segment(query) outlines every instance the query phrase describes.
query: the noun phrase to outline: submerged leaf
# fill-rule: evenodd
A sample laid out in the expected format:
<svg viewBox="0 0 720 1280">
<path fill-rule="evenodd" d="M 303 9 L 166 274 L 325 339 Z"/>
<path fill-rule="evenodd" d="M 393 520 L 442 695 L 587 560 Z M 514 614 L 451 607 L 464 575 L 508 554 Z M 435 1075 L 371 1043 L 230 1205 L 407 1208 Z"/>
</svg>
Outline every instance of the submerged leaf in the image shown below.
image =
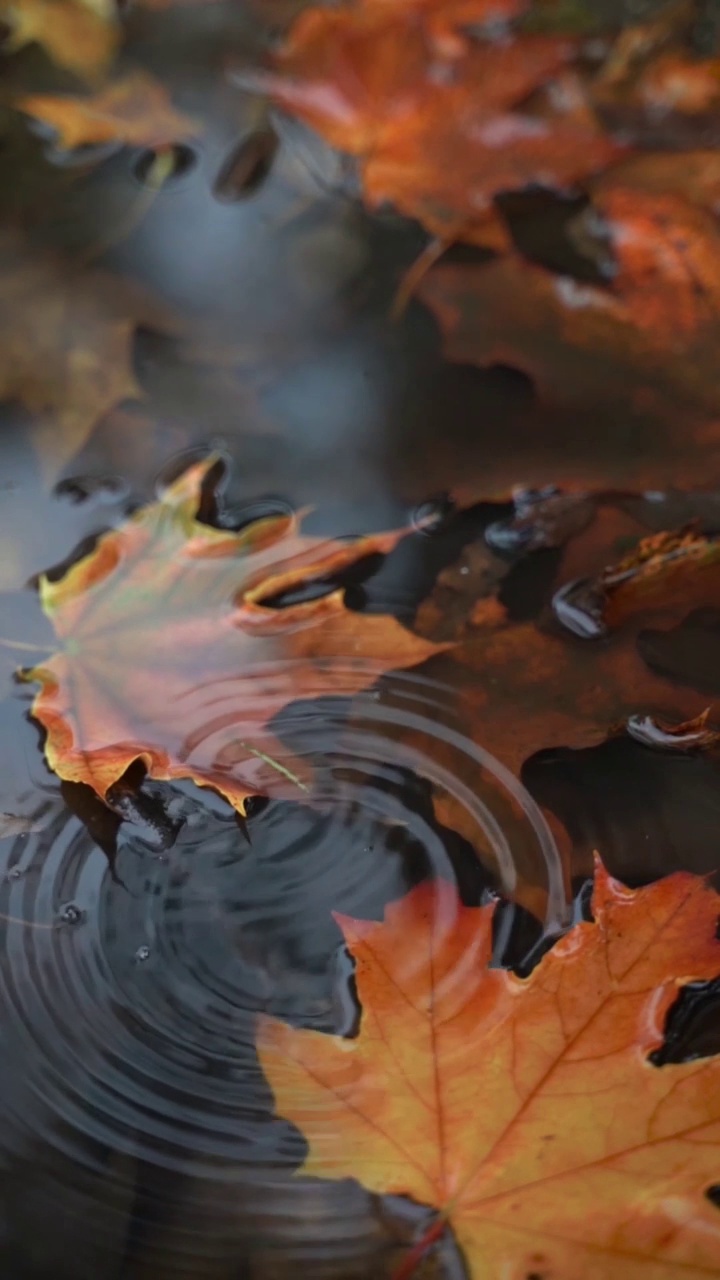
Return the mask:
<svg viewBox="0 0 720 1280">
<path fill-rule="evenodd" d="M 326 1178 L 357 1177 L 371 1192 L 408 1196 L 439 1211 L 424 1240 L 429 1245 L 451 1227 L 474 1280 L 517 1280 L 546 1275 L 554 1280 L 611 1280 L 618 1275 L 646 1280 L 700 1279 L 715 1271 L 720 1257 L 720 1218 L 707 1193 L 717 1181 L 720 1132 L 720 1058 L 656 1067 L 650 1057 L 662 1044 L 665 1018 L 685 984 L 715 978 L 720 971 L 720 944 L 715 933 L 720 899 L 702 880 L 683 873 L 633 893 L 611 879 L 598 862 L 593 901 L 594 922 L 578 924 L 547 953 L 527 980 L 490 967 L 492 909 L 462 906 L 453 885 L 427 882 L 387 909 L 382 924 L 337 917 L 352 956 L 363 1017 L 355 1040 L 296 1028 L 262 1016 L 258 1036 L 259 1056 L 281 1115 L 301 1129 L 309 1148 L 301 1173 Z M 424 1250 L 413 1251 L 401 1273 L 409 1278 Z"/>
<path fill-rule="evenodd" d="M 121 401 L 141 395 L 131 367 L 132 336 L 137 324 L 144 323 L 166 328 L 172 324 L 168 312 L 140 289 L 105 272 L 75 270 L 54 256 L 39 253 L 9 233 L 0 238 L 0 401 L 17 400 L 34 415 L 29 432 L 40 457 L 44 479 L 51 480 L 82 446 L 101 417 Z"/>
<path fill-rule="evenodd" d="M 349 544 L 302 536 L 295 516 L 263 518 L 237 533 L 211 527 L 198 521 L 203 484 L 216 458 L 192 466 L 152 504 L 137 511 L 56 581 L 41 579 L 41 598 L 63 650 L 25 675 L 43 685 L 32 710 L 47 732 L 45 751 L 49 765 L 63 780 L 88 783 L 103 798 L 134 761 L 141 761 L 153 778 L 188 778 L 216 789 L 242 813 L 246 796 L 258 792 L 293 793 L 304 771 L 267 728 L 273 717 L 293 699 L 351 694 L 371 684 L 386 668 L 412 666 L 439 648 L 414 635 L 390 617 L 354 614 L 345 607 L 342 589 L 301 603 L 272 607 L 266 602 L 315 580 L 324 581 L 369 555 L 390 551 L 404 532 L 371 535 Z"/>
<path fill-rule="evenodd" d="M 537 842 L 521 817 L 504 802 L 508 784 L 495 785 L 491 766 L 478 760 L 477 747 L 515 776 L 522 802 L 525 765 L 535 756 L 600 747 L 617 724 L 682 724 L 704 712 L 717 637 L 709 633 L 704 678 L 695 678 L 696 663 L 689 662 L 681 684 L 663 678 L 664 665 L 650 654 L 667 632 L 647 629 L 679 622 L 690 607 L 716 601 L 720 577 L 720 542 L 691 531 L 648 536 L 644 517 L 625 511 L 618 495 L 556 494 L 537 503 L 536 523 L 521 497 L 513 517 L 487 528 L 482 542 L 470 543 L 453 566 L 443 571 L 417 615 L 415 627 L 435 640 L 453 638 L 455 645 L 423 666 L 422 683 L 383 687 L 382 735 L 416 754 L 419 770 L 431 780 L 435 813 L 442 824 L 463 836 L 495 877 L 507 884 L 500 848 L 471 799 L 482 795 L 510 841 L 515 875 L 512 898 L 541 918 L 545 913 L 547 875 Z M 566 879 L 588 872 L 586 846 L 571 855 L 566 832 L 555 830 L 564 852 Z M 613 826 L 610 820 L 593 842 L 614 869 Z M 640 873 L 644 856 L 642 843 L 623 865 Z M 647 505 L 654 519 L 663 504 L 656 495 Z M 364 711 L 358 702 L 353 726 L 361 732 Z M 567 538 L 559 553 L 542 543 Z M 633 552 L 618 558 L 619 546 L 635 548 Z M 502 555 L 486 546 L 499 539 Z M 515 539 L 526 537 L 524 554 Z"/>
</svg>

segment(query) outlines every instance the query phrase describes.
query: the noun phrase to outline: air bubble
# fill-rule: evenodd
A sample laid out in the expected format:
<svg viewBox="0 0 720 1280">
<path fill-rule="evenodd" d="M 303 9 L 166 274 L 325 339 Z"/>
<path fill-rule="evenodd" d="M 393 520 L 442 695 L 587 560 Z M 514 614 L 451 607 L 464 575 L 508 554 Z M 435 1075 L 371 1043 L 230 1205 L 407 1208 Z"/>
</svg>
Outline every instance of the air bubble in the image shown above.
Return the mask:
<svg viewBox="0 0 720 1280">
<path fill-rule="evenodd" d="M 61 924 L 72 926 L 76 926 L 83 922 L 86 913 L 72 901 L 62 905 L 59 911 L 59 920 Z"/>
<path fill-rule="evenodd" d="M 150 956 L 150 949 L 148 945 L 144 944 L 137 948 L 134 957 L 136 963 L 141 964 L 148 960 Z"/>
</svg>

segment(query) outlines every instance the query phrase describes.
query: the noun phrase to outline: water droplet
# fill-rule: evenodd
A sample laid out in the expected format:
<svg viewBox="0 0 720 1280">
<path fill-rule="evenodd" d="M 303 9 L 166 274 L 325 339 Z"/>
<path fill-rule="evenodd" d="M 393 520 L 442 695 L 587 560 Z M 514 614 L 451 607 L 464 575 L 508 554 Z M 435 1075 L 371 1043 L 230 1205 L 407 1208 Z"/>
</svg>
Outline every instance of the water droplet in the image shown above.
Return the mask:
<svg viewBox="0 0 720 1280">
<path fill-rule="evenodd" d="M 148 945 L 144 944 L 137 948 L 134 957 L 135 963 L 144 963 L 150 956 L 150 949 Z"/>
<path fill-rule="evenodd" d="M 85 919 L 85 912 L 72 901 L 62 905 L 59 911 L 59 919 L 62 924 L 73 926 L 80 924 Z"/>
<path fill-rule="evenodd" d="M 19 867 L 13 867 L 8 870 L 5 877 L 6 881 L 17 881 L 24 875 L 24 871 Z"/>
</svg>

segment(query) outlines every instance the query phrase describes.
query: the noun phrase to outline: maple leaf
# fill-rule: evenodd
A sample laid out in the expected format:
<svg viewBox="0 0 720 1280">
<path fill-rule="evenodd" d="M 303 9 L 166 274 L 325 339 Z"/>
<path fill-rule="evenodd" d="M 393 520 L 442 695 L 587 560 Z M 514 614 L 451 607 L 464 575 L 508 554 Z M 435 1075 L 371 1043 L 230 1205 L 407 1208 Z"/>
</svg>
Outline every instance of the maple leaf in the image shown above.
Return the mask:
<svg viewBox="0 0 720 1280">
<path fill-rule="evenodd" d="M 635 88 L 635 93 L 642 105 L 652 112 L 667 112 L 673 110 L 692 115 L 715 111 L 720 103 L 720 59 L 691 59 L 678 53 L 668 52 L 654 61 L 639 79 Z"/>
<path fill-rule="evenodd" d="M 28 431 L 40 457 L 44 478 L 51 480 L 86 440 L 98 420 L 119 401 L 142 395 L 131 369 L 131 348 L 134 329 L 141 323 L 171 331 L 174 324 L 166 309 L 152 300 L 142 289 L 103 272 L 75 270 L 55 256 L 38 252 L 8 232 L 0 240 L 0 400 L 17 400 L 35 415 Z"/>
<path fill-rule="evenodd" d="M 608 174 L 600 176 L 593 184 L 593 190 L 600 198 L 604 190 L 619 189 L 626 193 L 636 191 L 643 195 L 676 196 L 715 213 L 720 212 L 720 155 L 716 149 L 692 149 L 680 152 L 652 152 L 634 155 L 615 166 Z"/>
<path fill-rule="evenodd" d="M 41 44 L 55 64 L 91 81 L 102 75 L 112 60 L 120 40 L 120 28 L 113 8 L 109 5 L 86 3 L 81 0 L 11 0 L 2 6 L 3 15 L 11 27 L 11 35 L 6 47 L 11 51 L 32 43 Z"/>
<path fill-rule="evenodd" d="M 668 1279 L 714 1275 L 720 1261 L 720 1220 L 706 1193 L 717 1180 L 720 1133 L 720 1057 L 656 1067 L 650 1055 L 662 1045 L 665 1017 L 685 984 L 715 978 L 720 970 L 720 946 L 716 933 L 720 898 L 700 879 L 681 873 L 633 893 L 611 879 L 598 862 L 593 899 L 594 922 L 578 924 L 546 954 L 528 979 L 490 967 L 492 907 L 465 908 L 448 882 L 425 883 L 387 909 L 382 924 L 336 916 L 352 954 L 362 1017 L 355 1040 L 296 1028 L 264 1016 L 258 1022 L 258 1053 L 280 1114 L 301 1129 L 309 1148 L 301 1173 L 328 1178 L 357 1178 L 370 1192 L 408 1196 L 439 1211 L 436 1220 L 398 1274 L 409 1277 L 425 1246 L 452 1227 L 474 1280 L 521 1280 L 540 1274 L 557 1280 Z"/>
<path fill-rule="evenodd" d="M 627 482 L 627 447 L 634 454 L 633 484 L 652 488 L 704 482 L 712 463 L 708 447 L 716 449 L 720 396 L 714 371 L 720 324 L 720 234 L 716 218 L 707 210 L 678 195 L 615 187 L 606 181 L 593 203 L 608 234 L 614 268 L 606 287 L 555 274 L 514 255 L 482 265 L 439 264 L 422 282 L 419 295 L 435 312 L 443 332 L 445 354 L 452 360 L 488 367 L 498 363 L 520 369 L 531 378 L 538 394 L 537 422 L 527 429 L 525 455 L 515 448 L 488 459 L 484 493 L 518 481 L 535 485 L 560 479 L 594 489 Z M 604 425 L 577 430 L 577 418 L 566 421 L 560 449 L 552 446 L 561 412 L 597 414 Z M 606 441 L 616 419 L 624 449 L 609 450 Z M 477 489 L 460 490 L 462 501 L 477 500 Z M 685 424 L 681 440 L 675 427 L 679 415 Z M 702 448 L 687 448 L 693 437 Z M 630 433 L 634 417 L 638 434 Z"/>
<path fill-rule="evenodd" d="M 72 95 L 28 95 L 19 99 L 15 105 L 22 111 L 49 126 L 57 133 L 60 146 L 66 149 L 109 142 L 154 148 L 165 146 L 197 133 L 200 128 L 199 123 L 175 110 L 164 87 L 146 72 L 135 72 L 110 84 L 93 97 L 82 98 Z"/>
<path fill-rule="evenodd" d="M 573 41 L 557 37 L 527 36 L 501 41 L 468 39 L 464 32 L 503 12 L 510 17 L 522 6 L 469 0 L 443 5 L 426 1 L 391 6 L 381 0 L 366 0 L 340 9 L 310 8 L 299 17 L 270 69 L 242 73 L 241 83 L 270 93 L 276 102 L 318 131 L 330 144 L 360 158 L 365 199 L 372 208 L 389 201 L 401 212 L 417 219 L 439 239 L 498 244 L 497 218 L 493 217 L 492 200 L 497 193 L 538 183 L 563 187 L 603 169 L 620 147 L 601 130 L 590 115 L 552 118 L 529 114 L 523 105 L 532 92 L 567 65 L 577 52 Z"/>
<path fill-rule="evenodd" d="M 555 493 L 515 497 L 515 513 L 464 549 L 458 563 L 444 571 L 417 613 L 413 629 L 435 640 L 454 639 L 454 646 L 425 663 L 421 678 L 382 682 L 380 703 L 366 711 L 359 699 L 353 713 L 351 736 L 379 726 L 391 753 L 395 744 L 414 753 L 417 769 L 431 780 L 435 815 L 443 825 L 464 837 L 512 898 L 541 919 L 546 915 L 548 882 L 546 856 L 522 809 L 524 765 L 541 751 L 597 747 L 617 725 L 650 716 L 656 723 L 679 724 L 703 713 L 708 703 L 704 691 L 671 682 L 647 655 L 646 627 L 675 625 L 689 610 L 715 600 L 720 583 L 720 542 L 690 530 L 646 536 L 642 519 L 587 494 Z M 548 603 L 536 619 L 511 618 L 497 588 L 506 573 L 534 548 L 563 545 L 563 558 L 554 581 L 547 584 Z M 578 857 L 559 824 L 553 830 L 563 858 L 566 881 L 588 871 L 585 848 Z M 479 815 L 482 806 L 493 815 L 510 844 L 515 884 L 509 883 L 502 850 Z M 495 776 L 493 761 L 516 778 L 515 788 Z M 635 550 L 618 560 L 614 550 L 632 540 Z M 479 761 L 476 745 L 490 756 L 490 764 Z M 599 851 L 608 859 L 614 854 L 612 845 Z M 642 849 L 632 867 L 642 869 Z"/>
<path fill-rule="evenodd" d="M 301 767 L 281 765 L 288 753 L 266 728 L 273 716 L 294 698 L 350 694 L 372 683 L 386 667 L 415 665 L 439 648 L 384 616 L 365 616 L 346 610 L 340 589 L 308 602 L 273 609 L 263 602 L 312 580 L 331 576 L 371 554 L 390 551 L 404 532 L 371 535 L 349 544 L 302 536 L 295 516 L 260 519 L 237 534 L 211 527 L 197 520 L 203 483 L 217 459 L 210 458 L 189 468 L 159 499 L 101 538 L 95 549 L 55 581 L 40 579 L 41 602 L 64 649 L 24 676 L 41 684 L 32 712 L 47 731 L 45 751 L 49 766 L 64 780 L 90 784 L 102 799 L 136 759 L 157 779 L 187 778 L 215 788 L 242 813 L 247 795 L 285 787 Z"/>
</svg>

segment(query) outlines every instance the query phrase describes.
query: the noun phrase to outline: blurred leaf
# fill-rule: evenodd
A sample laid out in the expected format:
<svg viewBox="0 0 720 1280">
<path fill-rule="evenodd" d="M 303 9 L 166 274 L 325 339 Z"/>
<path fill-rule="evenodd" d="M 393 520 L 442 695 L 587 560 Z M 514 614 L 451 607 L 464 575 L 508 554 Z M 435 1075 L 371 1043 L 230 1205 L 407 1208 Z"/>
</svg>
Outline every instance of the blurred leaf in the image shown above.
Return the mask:
<svg viewBox="0 0 720 1280">
<path fill-rule="evenodd" d="M 94 80 L 101 76 L 111 63 L 120 42 L 120 28 L 116 18 L 114 6 L 73 0 L 12 0 L 2 6 L 2 13 L 13 30 L 6 48 L 12 50 L 33 43 L 39 43 L 57 65 L 85 79 Z"/>
<path fill-rule="evenodd" d="M 58 134 L 58 145 L 69 150 L 78 147 L 113 142 L 152 148 L 163 147 L 198 133 L 200 123 L 174 110 L 166 89 L 150 75 L 144 72 L 135 72 L 110 84 L 95 96 L 84 98 L 68 95 L 30 95 L 17 100 L 16 107 L 53 129 Z"/>
<path fill-rule="evenodd" d="M 46 481 L 52 480 L 84 443 L 98 420 L 121 400 L 142 396 L 131 367 L 132 332 L 140 322 L 166 329 L 173 324 L 166 309 L 154 301 L 138 287 L 103 272 L 78 269 L 56 257 L 36 251 L 16 237 L 6 232 L 0 239 L 0 400 L 19 402 L 35 415 L 30 431 Z"/>
<path fill-rule="evenodd" d="M 578 51 L 572 39 L 532 36 L 491 38 L 493 22 L 510 19 L 527 7 L 516 0 L 457 0 L 448 4 L 419 0 L 391 6 L 383 0 L 366 0 L 339 8 L 310 8 L 300 15 L 270 68 L 240 73 L 239 83 L 269 93 L 282 108 L 304 120 L 335 146 L 361 159 L 364 197 L 372 208 L 390 203 L 407 216 L 415 217 L 440 241 L 460 239 L 495 248 L 505 246 L 492 205 L 495 194 L 536 184 L 564 188 L 602 169 L 619 151 L 618 145 L 601 130 L 589 111 L 566 113 L 560 103 L 554 113 L 529 112 L 525 100 L 571 62 Z M 469 38 L 466 32 L 486 26 L 486 39 Z"/>
</svg>

